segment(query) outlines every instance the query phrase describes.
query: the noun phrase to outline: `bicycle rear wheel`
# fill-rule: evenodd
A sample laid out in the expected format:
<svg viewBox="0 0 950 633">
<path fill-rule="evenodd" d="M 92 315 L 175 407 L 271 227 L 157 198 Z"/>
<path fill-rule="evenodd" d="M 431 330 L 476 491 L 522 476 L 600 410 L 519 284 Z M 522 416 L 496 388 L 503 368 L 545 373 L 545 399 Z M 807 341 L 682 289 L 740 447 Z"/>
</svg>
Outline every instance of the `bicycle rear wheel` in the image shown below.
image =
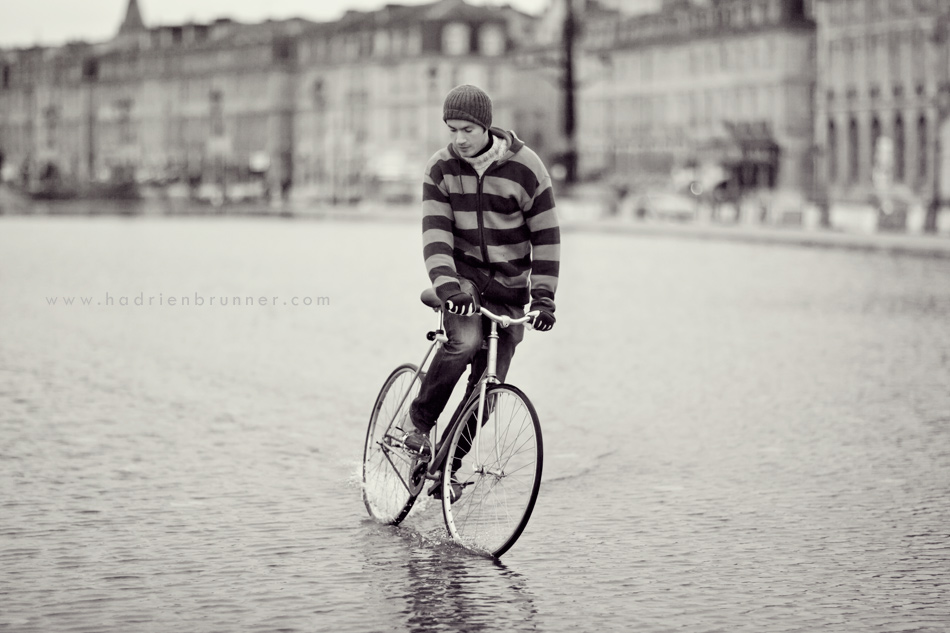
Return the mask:
<svg viewBox="0 0 950 633">
<path fill-rule="evenodd" d="M 452 434 L 443 472 L 442 487 L 443 510 L 447 528 L 454 539 L 467 548 L 497 557 L 505 553 L 521 535 L 532 513 L 540 486 L 543 458 L 543 446 L 539 420 L 533 405 L 518 388 L 508 385 L 495 385 L 487 390 L 484 416 L 481 426 L 476 423 L 478 404 L 477 399 L 465 409 Z M 453 501 L 453 486 L 457 494 L 460 485 L 461 495 Z"/>
<path fill-rule="evenodd" d="M 424 483 L 425 463 L 420 464 L 417 458 L 401 444 L 402 431 L 398 426 L 407 418 L 410 404 L 419 393 L 420 377 L 416 376 L 417 366 L 410 364 L 405 364 L 396 368 L 386 380 L 376 400 L 370 419 L 365 442 L 362 475 L 362 497 L 368 512 L 377 521 L 394 525 L 399 524 L 409 513 Z"/>
</svg>

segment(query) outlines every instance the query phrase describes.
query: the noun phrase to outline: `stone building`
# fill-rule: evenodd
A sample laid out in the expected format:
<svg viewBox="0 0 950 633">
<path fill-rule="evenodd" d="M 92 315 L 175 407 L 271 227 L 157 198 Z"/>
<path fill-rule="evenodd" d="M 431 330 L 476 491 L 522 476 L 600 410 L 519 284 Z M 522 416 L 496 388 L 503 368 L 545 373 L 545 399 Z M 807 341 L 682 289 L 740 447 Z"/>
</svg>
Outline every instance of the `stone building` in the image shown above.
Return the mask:
<svg viewBox="0 0 950 633">
<path fill-rule="evenodd" d="M 238 183 L 254 180 L 273 188 L 290 179 L 293 80 L 295 75 L 294 37 L 307 23 L 297 20 L 247 25 L 224 19 L 208 24 L 145 27 L 137 1 L 130 0 L 119 32 L 112 41 L 96 44 L 76 43 L 61 47 L 3 52 L 0 61 L 0 151 L 4 156 L 4 174 L 29 188 L 76 187 L 92 184 L 197 182 Z"/>
<path fill-rule="evenodd" d="M 389 5 L 374 12 L 349 11 L 341 20 L 322 24 L 299 19 L 247 24 L 222 19 L 206 24 L 147 26 L 137 0 L 131 0 L 116 37 L 109 42 L 0 52 L 0 160 L 5 176 L 31 188 L 99 183 L 150 183 L 189 188 L 220 200 L 254 193 L 326 200 L 351 201 L 369 193 L 386 197 L 420 197 L 421 170 L 429 156 L 448 141 L 440 116 L 443 96 L 458 83 L 481 84 L 495 99 L 495 123 L 510 128 L 526 120 L 519 107 L 526 96 L 516 68 L 506 62 L 512 49 L 530 39 L 533 19 L 509 7 L 477 7 L 460 0 L 440 0 L 416 6 Z M 531 118 L 521 133 L 543 140 L 547 137 L 531 132 Z"/>
<path fill-rule="evenodd" d="M 493 96 L 494 125 L 510 128 L 520 121 L 518 95 L 522 92 L 518 72 L 508 61 L 510 52 L 530 35 L 531 18 L 509 8 L 471 6 L 460 0 L 441 0 L 427 4 L 408 6 L 390 5 L 372 12 L 350 11 L 338 22 L 316 25 L 298 38 L 299 71 L 296 79 L 294 176 L 295 196 L 315 199 L 354 200 L 369 187 L 385 199 L 421 198 L 421 173 L 428 158 L 449 140 L 440 111 L 445 94 L 453 87 L 464 82 L 479 85 Z"/>
<path fill-rule="evenodd" d="M 872 207 L 881 225 L 893 225 L 893 229 L 925 222 L 933 228 L 937 221 L 935 201 L 950 196 L 946 188 L 950 176 L 937 167 L 946 163 L 939 148 L 950 146 L 937 140 L 944 137 L 949 104 L 946 25 L 950 10 L 947 0 L 821 0 L 817 5 L 818 35 L 818 85 L 816 99 L 816 144 L 819 158 L 818 177 L 830 209 Z M 911 212 L 915 209 L 929 209 L 929 214 Z"/>
<path fill-rule="evenodd" d="M 578 147 L 582 172 L 614 179 L 634 189 L 670 185 L 671 175 L 686 169 L 693 181 L 693 193 L 706 193 L 715 188 L 717 199 L 736 199 L 748 193 L 803 192 L 811 188 L 812 169 L 815 24 L 809 19 L 807 4 L 799 0 L 666 0 L 659 12 L 642 15 L 609 14 L 586 23 L 579 67 L 578 106 L 579 116 Z"/>
<path fill-rule="evenodd" d="M 45 175 L 52 177 L 62 174 L 88 174 L 89 133 L 87 124 L 90 94 L 84 83 L 84 59 L 92 48 L 85 44 L 69 44 L 55 49 L 38 47 L 13 51 L 0 51 L 0 174 L 5 180 L 16 179 L 24 180 Z"/>
</svg>

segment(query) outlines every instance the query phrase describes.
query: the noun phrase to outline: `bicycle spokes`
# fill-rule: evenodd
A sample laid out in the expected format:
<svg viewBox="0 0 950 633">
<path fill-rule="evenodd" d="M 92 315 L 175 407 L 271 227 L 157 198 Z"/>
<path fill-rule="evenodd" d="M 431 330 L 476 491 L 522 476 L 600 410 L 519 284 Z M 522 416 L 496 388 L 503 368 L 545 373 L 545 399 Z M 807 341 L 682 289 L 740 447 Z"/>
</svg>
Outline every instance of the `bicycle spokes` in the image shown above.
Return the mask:
<svg viewBox="0 0 950 633">
<path fill-rule="evenodd" d="M 398 426 L 408 413 L 408 405 L 418 392 L 419 382 L 416 366 L 404 365 L 396 369 L 384 383 L 373 409 L 367 434 L 364 452 L 362 494 L 367 510 L 375 520 L 398 525 L 409 512 L 424 482 L 425 467 L 420 474 L 419 463 L 407 450 L 402 442 Z"/>
<path fill-rule="evenodd" d="M 456 501 L 442 501 L 447 525 L 452 536 L 467 547 L 496 556 L 505 552 L 521 534 L 533 509 L 539 487 L 542 463 L 541 429 L 532 405 L 518 389 L 506 385 L 491 387 L 487 395 L 481 424 L 477 423 L 477 403 L 470 404 L 453 436 L 447 461 L 464 492 Z"/>
</svg>

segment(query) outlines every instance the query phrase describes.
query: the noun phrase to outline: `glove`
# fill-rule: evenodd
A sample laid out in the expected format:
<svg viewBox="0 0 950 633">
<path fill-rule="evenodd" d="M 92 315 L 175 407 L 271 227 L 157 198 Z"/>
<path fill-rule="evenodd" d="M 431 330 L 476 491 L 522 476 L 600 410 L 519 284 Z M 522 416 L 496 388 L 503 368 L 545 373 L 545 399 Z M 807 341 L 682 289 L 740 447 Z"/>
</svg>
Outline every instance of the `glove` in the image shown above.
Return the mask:
<svg viewBox="0 0 950 633">
<path fill-rule="evenodd" d="M 446 300 L 445 309 L 450 313 L 462 316 L 471 316 L 475 311 L 475 306 L 473 298 L 470 294 L 464 292 L 460 292 L 453 295 Z"/>
<path fill-rule="evenodd" d="M 556 321 L 556 319 L 552 313 L 539 309 L 529 311 L 528 316 L 533 316 L 532 322 L 533 329 L 543 332 L 552 329 Z"/>
</svg>

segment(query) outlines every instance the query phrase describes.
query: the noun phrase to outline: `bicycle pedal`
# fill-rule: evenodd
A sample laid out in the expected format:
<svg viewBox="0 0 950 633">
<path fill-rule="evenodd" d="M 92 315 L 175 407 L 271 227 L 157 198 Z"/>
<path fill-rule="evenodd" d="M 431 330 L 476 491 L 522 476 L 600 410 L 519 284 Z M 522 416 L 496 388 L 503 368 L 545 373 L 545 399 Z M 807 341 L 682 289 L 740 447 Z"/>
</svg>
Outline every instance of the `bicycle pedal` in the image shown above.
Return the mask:
<svg viewBox="0 0 950 633">
<path fill-rule="evenodd" d="M 427 495 L 440 500 L 442 499 L 442 479 L 439 477 L 427 491 Z M 458 483 L 454 481 L 451 487 L 451 503 L 454 503 L 458 501 L 466 484 Z"/>
</svg>

